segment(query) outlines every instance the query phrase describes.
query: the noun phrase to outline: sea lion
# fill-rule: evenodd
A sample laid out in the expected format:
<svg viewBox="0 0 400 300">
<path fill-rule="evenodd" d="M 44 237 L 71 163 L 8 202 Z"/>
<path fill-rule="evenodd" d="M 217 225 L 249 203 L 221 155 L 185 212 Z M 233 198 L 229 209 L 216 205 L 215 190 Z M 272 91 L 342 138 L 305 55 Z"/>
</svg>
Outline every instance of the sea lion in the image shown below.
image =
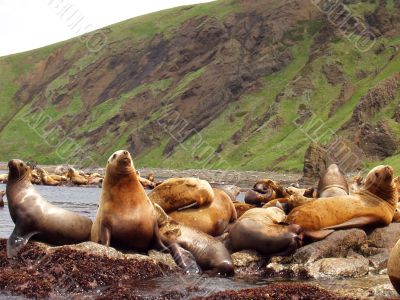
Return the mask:
<svg viewBox="0 0 400 300">
<path fill-rule="evenodd" d="M 88 180 L 87 178 L 83 176 L 72 167 L 71 166 L 68 170 L 67 176 L 71 181 L 73 184 L 78 185 L 86 185 L 88 184 Z"/>
<path fill-rule="evenodd" d="M 241 188 L 237 186 L 233 185 L 217 184 L 211 184 L 212 188 L 217 188 L 225 192 L 230 198 L 233 202 L 235 202 L 237 197 L 240 193 L 241 192 Z"/>
<path fill-rule="evenodd" d="M 303 188 L 291 187 L 287 187 L 286 190 L 287 195 L 298 195 L 311 198 L 316 198 L 317 196 L 317 194 L 314 188 Z"/>
<path fill-rule="evenodd" d="M 167 213 L 190 206 L 199 207 L 208 205 L 214 200 L 214 191 L 207 181 L 195 178 L 171 178 L 164 181 L 150 192 L 149 196 L 151 200 L 161 206 L 162 209 Z"/>
<path fill-rule="evenodd" d="M 88 184 L 91 185 L 96 185 L 101 186 L 102 183 L 104 178 L 100 174 L 96 173 L 92 173 L 91 175 L 90 173 L 87 179 L 88 179 Z"/>
<path fill-rule="evenodd" d="M 96 217 L 91 232 L 91 241 L 108 246 L 112 245 L 121 248 L 143 251 L 148 249 L 152 246 L 162 248 L 162 244 L 159 237 L 157 218 L 153 205 L 139 181 L 133 163 L 130 153 L 125 150 L 119 150 L 112 154 L 108 160 L 103 185 L 99 206 Z"/>
<path fill-rule="evenodd" d="M 67 168 L 64 166 L 61 165 L 57 166 L 54 170 L 54 174 L 61 176 L 66 176 L 68 172 L 68 168 Z"/>
<path fill-rule="evenodd" d="M 9 174 L 0 174 L 0 183 L 7 183 L 8 175 Z"/>
<path fill-rule="evenodd" d="M 139 176 L 139 178 L 138 176 L 140 182 L 145 189 L 150 189 L 150 190 L 155 188 L 156 184 L 152 181 L 148 180 L 149 179 L 145 178 Z"/>
<path fill-rule="evenodd" d="M 41 178 L 36 169 L 32 169 L 30 166 L 31 172 L 31 183 L 37 185 L 41 185 L 42 183 L 42 182 Z"/>
<path fill-rule="evenodd" d="M 92 223 L 91 220 L 74 212 L 69 211 L 58 207 L 50 203 L 39 194 L 31 183 L 31 169 L 21 160 L 14 159 L 8 163 L 9 171 L 9 178 L 6 189 L 9 211 L 15 227 L 7 242 L 7 253 L 9 257 L 14 257 L 19 251 L 33 235 L 35 239 L 45 242 L 58 245 L 78 243 L 89 240 Z"/>
<path fill-rule="evenodd" d="M 239 218 L 247 211 L 255 207 L 256 206 L 252 205 L 238 201 L 234 200 L 236 201 L 233 201 L 233 204 L 236 210 L 237 214 L 237 218 Z"/>
<path fill-rule="evenodd" d="M 310 237 L 323 238 L 328 235 L 336 229 L 355 228 L 370 225 L 378 226 L 387 225 L 392 221 L 398 199 L 397 191 L 393 181 L 393 169 L 389 166 L 379 166 L 374 168 L 369 172 L 365 183 L 365 187 L 353 195 L 345 195 L 326 198 L 321 198 L 311 201 L 293 209 L 287 217 L 286 222 L 290 224 L 296 224 L 301 226 L 306 232 L 310 233 Z M 323 229 L 326 231 L 317 232 Z"/>
<path fill-rule="evenodd" d="M 399 295 L 400 293 L 400 240 L 399 240 L 392 249 L 390 253 L 387 265 L 387 273 L 392 284 Z"/>
<path fill-rule="evenodd" d="M 299 235 L 301 228 L 297 225 L 283 225 L 282 222 L 286 219 L 286 214 L 280 209 L 276 207 L 270 207 L 268 208 L 254 208 L 246 211 L 230 229 L 228 239 L 233 251 L 240 251 L 246 249 L 254 249 L 264 255 L 286 255 L 291 253 L 301 245 L 301 239 Z"/>
<path fill-rule="evenodd" d="M 0 191 L 0 207 L 4 207 L 4 202 L 3 198 L 6 193 L 5 191 Z"/>
<path fill-rule="evenodd" d="M 362 176 L 354 176 L 349 186 L 349 190 L 350 194 L 353 194 L 357 192 L 362 188 L 364 180 Z"/>
<path fill-rule="evenodd" d="M 230 274 L 234 273 L 234 265 L 230 255 L 224 244 L 216 239 L 200 231 L 175 221 L 165 213 L 159 205 L 154 204 L 158 217 L 158 224 L 162 241 L 172 252 L 174 258 L 180 266 L 182 266 L 180 253 L 176 250 L 178 245 L 193 254 L 197 263 L 202 269 L 211 271 L 222 274 Z"/>
<path fill-rule="evenodd" d="M 237 213 L 233 203 L 228 195 L 221 189 L 213 188 L 214 197 L 212 201 L 209 205 L 204 205 L 198 208 L 190 208 L 169 213 L 169 216 L 174 220 L 182 224 L 184 224 L 213 236 L 218 236 L 222 234 L 230 223 L 236 221 L 237 217 Z"/>
<path fill-rule="evenodd" d="M 155 178 L 154 173 L 149 173 L 147 176 L 147 180 L 151 181 L 152 182 L 156 181 L 155 180 Z"/>
<path fill-rule="evenodd" d="M 60 181 L 58 181 L 54 179 L 50 176 L 48 174 L 45 170 L 41 168 L 37 168 L 38 175 L 39 175 L 41 180 L 44 185 L 55 186 L 60 185 Z"/>
<path fill-rule="evenodd" d="M 349 194 L 349 189 L 347 181 L 343 173 L 336 164 L 331 164 L 327 169 L 324 174 L 320 179 L 318 184 L 317 193 L 317 198 L 323 198 L 336 196 L 347 195 Z"/>
<path fill-rule="evenodd" d="M 276 182 L 272 180 L 268 179 L 264 179 L 256 182 L 251 190 L 248 190 L 245 195 L 245 202 L 252 205 L 261 206 L 268 202 L 277 198 L 282 198 L 287 196 L 286 190 L 280 185 Z"/>
</svg>

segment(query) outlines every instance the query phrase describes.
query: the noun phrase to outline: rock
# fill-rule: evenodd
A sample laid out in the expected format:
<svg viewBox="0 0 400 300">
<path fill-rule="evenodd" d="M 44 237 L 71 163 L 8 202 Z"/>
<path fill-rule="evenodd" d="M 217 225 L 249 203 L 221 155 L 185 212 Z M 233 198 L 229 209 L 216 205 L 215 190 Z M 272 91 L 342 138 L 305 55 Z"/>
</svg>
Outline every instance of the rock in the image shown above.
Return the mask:
<svg viewBox="0 0 400 300">
<path fill-rule="evenodd" d="M 309 267 L 309 273 L 312 277 L 316 278 L 325 277 L 361 277 L 368 274 L 369 270 L 369 260 L 360 256 L 359 258 L 327 258 L 321 259 L 314 263 Z"/>
<path fill-rule="evenodd" d="M 164 264 L 167 265 L 173 269 L 178 267 L 173 258 L 171 254 L 167 253 L 160 252 L 160 251 L 151 250 L 148 252 L 148 256 L 151 258 L 156 261 Z"/>
<path fill-rule="evenodd" d="M 369 235 L 368 238 L 368 246 L 371 247 L 381 248 L 388 249 L 389 252 L 400 238 L 400 223 L 392 223 L 388 226 L 374 229 Z"/>
<path fill-rule="evenodd" d="M 264 260 L 256 251 L 250 250 L 244 250 L 242 251 L 233 253 L 231 256 L 235 267 L 247 267 L 251 265 L 252 264 L 256 263 L 256 264 Z"/>
<path fill-rule="evenodd" d="M 372 267 L 372 271 L 375 273 L 379 273 L 386 269 L 389 256 L 389 251 L 386 249 L 382 252 L 369 257 L 368 258 L 370 262 L 370 266 Z"/>
<path fill-rule="evenodd" d="M 303 177 L 301 180 L 305 183 L 310 184 L 314 184 L 320 176 L 326 169 L 329 164 L 329 159 L 324 148 L 320 143 L 312 142 L 307 150 L 304 158 Z"/>
<path fill-rule="evenodd" d="M 332 117 L 340 107 L 341 107 L 351 98 L 353 94 L 356 89 L 354 85 L 350 82 L 344 82 L 341 89 L 339 96 L 333 103 L 331 107 L 329 112 L 328 117 Z"/>
<path fill-rule="evenodd" d="M 394 289 L 392 285 L 388 283 L 389 284 L 384 284 L 378 285 L 369 289 L 368 292 L 368 296 L 376 299 L 381 298 L 391 298 L 396 299 L 398 298 L 398 294 L 397 293 Z"/>
<path fill-rule="evenodd" d="M 344 230 L 336 231 L 323 240 L 310 244 L 300 248 L 293 254 L 293 258 L 294 262 L 299 263 L 310 263 L 322 258 L 335 257 L 345 257 L 349 254 L 350 250 L 358 250 L 366 243 L 367 237 L 366 233 L 362 230 L 358 229 L 352 229 L 348 230 Z"/>
<path fill-rule="evenodd" d="M 400 105 L 398 105 L 396 109 L 392 118 L 393 119 L 398 123 L 400 123 Z"/>
</svg>

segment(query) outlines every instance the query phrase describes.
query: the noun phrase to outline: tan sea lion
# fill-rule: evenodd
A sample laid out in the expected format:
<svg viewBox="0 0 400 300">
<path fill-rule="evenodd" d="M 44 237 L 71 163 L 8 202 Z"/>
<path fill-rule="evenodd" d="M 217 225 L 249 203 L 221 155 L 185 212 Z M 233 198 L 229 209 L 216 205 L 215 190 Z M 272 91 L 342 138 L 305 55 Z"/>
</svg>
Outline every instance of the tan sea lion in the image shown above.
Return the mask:
<svg viewBox="0 0 400 300">
<path fill-rule="evenodd" d="M 91 175 L 90 173 L 87 179 L 88 179 L 88 184 L 91 185 L 101 185 L 101 182 L 102 184 L 104 177 L 97 173 L 92 173 Z"/>
<path fill-rule="evenodd" d="M 364 180 L 362 176 L 356 176 L 354 177 L 353 177 L 351 182 L 349 186 L 349 193 L 352 194 L 356 193 L 357 192 L 362 188 Z"/>
<path fill-rule="evenodd" d="M 347 195 L 349 194 L 349 189 L 347 181 L 344 175 L 336 164 L 331 164 L 327 169 L 324 174 L 320 179 L 318 184 L 317 193 L 317 198 L 323 198 L 336 196 Z"/>
<path fill-rule="evenodd" d="M 57 166 L 54 170 L 54 174 L 61 176 L 66 176 L 68 172 L 68 168 L 64 166 L 60 165 L 61 166 Z"/>
<path fill-rule="evenodd" d="M 182 262 L 181 255 L 176 246 L 178 245 L 193 254 L 197 263 L 205 270 L 210 270 L 222 274 L 232 274 L 234 271 L 234 265 L 230 255 L 224 244 L 216 239 L 200 231 L 175 221 L 164 212 L 161 207 L 156 204 L 154 204 L 158 217 L 158 223 L 160 230 L 160 234 L 162 241 L 172 252 L 174 258 L 181 267 L 185 268 L 185 265 L 182 266 Z"/>
<path fill-rule="evenodd" d="M 387 273 L 392 284 L 399 295 L 400 293 L 400 240 L 399 240 L 392 249 L 389 256 L 387 267 Z"/>
<path fill-rule="evenodd" d="M 41 185 L 42 183 L 42 182 L 41 178 L 36 169 L 31 170 L 33 169 L 30 166 L 31 174 L 31 182 L 32 184 Z"/>
<path fill-rule="evenodd" d="M 6 193 L 5 191 L 0 191 L 0 207 L 4 207 L 4 202 L 3 198 Z"/>
<path fill-rule="evenodd" d="M 199 207 L 208 205 L 214 200 L 214 191 L 207 181 L 195 178 L 171 178 L 164 181 L 151 191 L 149 194 L 150 199 L 155 203 L 161 206 L 162 209 L 167 213 L 190 206 Z"/>
<path fill-rule="evenodd" d="M 73 212 L 57 207 L 50 203 L 39 194 L 31 183 L 31 169 L 23 161 L 14 159 L 8 163 L 9 171 L 9 178 L 6 189 L 9 211 L 15 227 L 7 242 L 7 253 L 9 257 L 13 257 L 18 254 L 19 250 L 25 245 L 32 236 L 38 240 L 57 245 L 78 243 L 89 240 L 92 223 L 90 219 Z"/>
<path fill-rule="evenodd" d="M 120 248 L 137 250 L 141 251 L 149 249 L 151 246 L 162 247 L 162 243 L 159 239 L 157 216 L 152 203 L 148 197 L 137 176 L 130 153 L 124 150 L 120 150 L 112 154 L 108 160 L 106 169 L 98 211 L 91 232 L 91 241 L 108 246 L 112 245 Z"/>
<path fill-rule="evenodd" d="M 41 180 L 44 185 L 55 186 L 60 185 L 60 181 L 58 181 L 54 179 L 50 176 L 48 174 L 45 170 L 41 168 L 37 168 L 38 175 L 39 175 Z"/>
<path fill-rule="evenodd" d="M 301 231 L 300 226 L 294 225 L 283 225 L 282 222 L 286 219 L 286 214 L 280 209 L 276 207 L 271 207 L 267 208 L 254 208 L 246 211 L 230 229 L 228 238 L 234 252 L 246 249 L 253 249 L 265 255 L 286 255 L 292 252 L 301 245 L 301 239 L 299 235 Z"/>
<path fill-rule="evenodd" d="M 315 198 L 317 197 L 317 193 L 314 188 L 303 188 L 289 187 L 285 189 L 288 196 L 293 195 L 298 195 L 311 198 Z"/>
<path fill-rule="evenodd" d="M 286 220 L 287 223 L 300 225 L 304 230 L 317 238 L 317 234 L 321 239 L 336 229 L 363 227 L 367 225 L 382 226 L 386 226 L 392 221 L 398 199 L 397 191 L 393 181 L 393 169 L 389 166 L 379 166 L 372 169 L 367 176 L 364 188 L 352 195 L 347 195 L 316 199 L 293 209 L 288 216 Z M 326 231 L 318 232 L 322 230 Z"/>
<path fill-rule="evenodd" d="M 8 175 L 9 174 L 0 174 L 0 183 L 7 183 Z"/>
<path fill-rule="evenodd" d="M 147 179 L 139 176 L 139 178 L 138 176 L 140 182 L 145 189 L 150 189 L 150 190 L 155 188 L 156 184 L 154 182 Z"/>
<path fill-rule="evenodd" d="M 151 181 L 152 182 L 156 181 L 155 180 L 155 178 L 154 173 L 149 173 L 147 176 L 147 180 Z"/>
<path fill-rule="evenodd" d="M 68 170 L 67 176 L 71 181 L 73 184 L 78 185 L 87 185 L 88 183 L 88 179 L 84 176 L 83 176 L 73 168 L 71 166 Z"/>
<path fill-rule="evenodd" d="M 182 210 L 179 210 L 169 213 L 169 216 L 176 221 L 180 223 L 191 227 L 213 236 L 217 236 L 222 234 L 230 223 L 236 221 L 237 217 L 237 213 L 233 203 L 228 195 L 222 190 L 215 188 L 213 188 L 214 196 L 212 202 L 208 205 L 204 205 L 198 208 L 190 208 Z"/>
</svg>

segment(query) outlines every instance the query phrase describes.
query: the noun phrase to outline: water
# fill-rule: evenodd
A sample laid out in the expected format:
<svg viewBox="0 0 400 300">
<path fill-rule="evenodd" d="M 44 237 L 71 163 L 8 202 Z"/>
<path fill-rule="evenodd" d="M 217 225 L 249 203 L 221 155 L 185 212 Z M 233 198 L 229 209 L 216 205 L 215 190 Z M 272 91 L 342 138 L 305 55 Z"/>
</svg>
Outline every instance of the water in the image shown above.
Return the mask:
<svg viewBox="0 0 400 300">
<path fill-rule="evenodd" d="M 62 187 L 40 186 L 35 186 L 38 192 L 46 199 L 53 204 L 66 209 L 77 212 L 92 219 L 94 219 L 97 209 L 98 202 L 100 197 L 101 189 L 93 187 L 88 188 L 76 187 Z M 12 231 L 14 226 L 10 216 L 5 197 L 5 204 L 4 208 L 0 208 L 0 237 L 8 238 Z M 6 186 L 4 184 L 0 184 L 0 190 L 5 190 Z"/>
</svg>

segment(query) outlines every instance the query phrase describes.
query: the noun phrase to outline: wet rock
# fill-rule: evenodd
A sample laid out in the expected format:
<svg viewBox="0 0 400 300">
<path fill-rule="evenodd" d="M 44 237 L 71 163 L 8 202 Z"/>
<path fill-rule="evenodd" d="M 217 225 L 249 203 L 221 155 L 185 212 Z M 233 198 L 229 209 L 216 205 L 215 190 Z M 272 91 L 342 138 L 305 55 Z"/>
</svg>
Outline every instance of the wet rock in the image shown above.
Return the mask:
<svg viewBox="0 0 400 300">
<path fill-rule="evenodd" d="M 252 264 L 261 262 L 263 259 L 256 251 L 250 250 L 244 250 L 242 251 L 233 253 L 231 256 L 234 263 L 235 267 L 246 267 Z"/>
<path fill-rule="evenodd" d="M 171 254 L 167 253 L 160 252 L 160 251 L 151 250 L 148 252 L 148 256 L 154 260 L 156 261 L 164 264 L 167 265 L 173 269 L 178 267 L 175 262 Z"/>
<path fill-rule="evenodd" d="M 343 277 L 361 277 L 368 274 L 369 270 L 369 260 L 360 256 L 359 258 L 326 258 L 319 260 L 311 265 L 309 268 L 309 273 L 312 277 L 316 278 L 325 277 L 334 277 L 338 278 Z"/>
<path fill-rule="evenodd" d="M 310 263 L 322 258 L 335 257 L 346 257 L 349 253 L 351 249 L 357 251 L 366 243 L 367 237 L 366 233 L 362 230 L 358 229 L 351 229 L 349 230 L 344 230 L 336 231 L 330 235 L 325 239 L 321 241 L 315 242 L 300 248 L 293 254 L 293 258 L 294 262 L 301 263 Z"/>
<path fill-rule="evenodd" d="M 371 247 L 388 249 L 389 251 L 393 248 L 396 243 L 400 238 L 400 223 L 392 223 L 388 226 L 374 229 L 369 235 L 368 238 L 368 246 Z"/>
</svg>

